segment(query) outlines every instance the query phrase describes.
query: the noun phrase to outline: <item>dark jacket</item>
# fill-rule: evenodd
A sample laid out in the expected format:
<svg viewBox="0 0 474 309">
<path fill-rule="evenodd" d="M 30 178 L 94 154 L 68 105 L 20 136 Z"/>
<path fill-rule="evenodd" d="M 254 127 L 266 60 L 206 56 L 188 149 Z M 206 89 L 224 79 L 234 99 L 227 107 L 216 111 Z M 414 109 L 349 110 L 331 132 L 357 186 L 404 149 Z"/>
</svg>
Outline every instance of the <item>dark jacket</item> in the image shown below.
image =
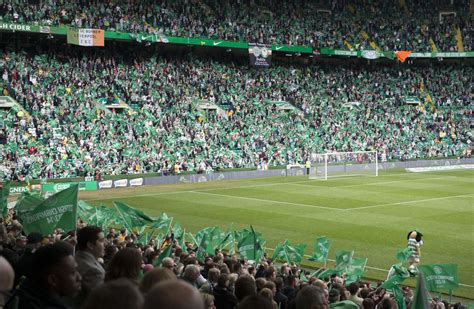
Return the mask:
<svg viewBox="0 0 474 309">
<path fill-rule="evenodd" d="M 31 279 L 26 279 L 21 285 L 18 290 L 15 291 L 11 304 L 17 304 L 19 309 L 70 309 L 62 300 L 57 297 L 49 295 L 48 291 L 32 282 Z"/>
<path fill-rule="evenodd" d="M 237 305 L 238 301 L 234 294 L 229 291 L 228 289 L 221 286 L 216 286 L 214 289 L 213 293 L 215 300 L 214 298 L 214 303 L 216 307 L 216 309 L 234 309 Z"/>
</svg>

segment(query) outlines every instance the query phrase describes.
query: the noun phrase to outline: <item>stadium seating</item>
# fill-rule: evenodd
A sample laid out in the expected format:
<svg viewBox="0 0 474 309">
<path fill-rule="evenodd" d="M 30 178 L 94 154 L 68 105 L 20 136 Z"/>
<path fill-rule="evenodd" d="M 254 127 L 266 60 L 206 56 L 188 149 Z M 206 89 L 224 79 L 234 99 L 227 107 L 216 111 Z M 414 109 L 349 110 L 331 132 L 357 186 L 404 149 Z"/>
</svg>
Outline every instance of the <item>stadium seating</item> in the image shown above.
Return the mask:
<svg viewBox="0 0 474 309">
<path fill-rule="evenodd" d="M 469 17 L 469 1 L 465 0 L 456 1 L 454 10 L 449 0 L 411 1 L 358 1 L 286 1 L 261 0 L 252 5 L 244 5 L 234 1 L 197 0 L 191 1 L 115 1 L 111 2 L 75 0 L 66 2 L 56 1 L 48 2 L 36 1 L 4 2 L 0 6 L 0 14 L 2 21 L 45 25 L 70 25 L 80 27 L 89 27 L 124 32 L 151 32 L 171 36 L 209 38 L 272 44 L 307 45 L 318 48 L 399 50 L 433 51 L 433 46 L 440 51 L 459 51 L 456 36 L 458 27 L 465 50 L 472 50 L 472 27 Z M 440 18 L 441 11 L 455 12 L 456 16 L 451 15 Z"/>
<path fill-rule="evenodd" d="M 177 161 L 183 171 L 259 166 L 261 160 L 268 161 L 270 166 L 304 162 L 308 154 L 333 150 L 350 151 L 376 149 L 386 154 L 387 159 L 404 159 L 469 156 L 472 136 L 468 125 L 469 85 L 473 67 L 451 65 L 398 67 L 355 65 L 332 67 L 324 65 L 298 66 L 279 65 L 264 71 L 235 64 L 195 58 L 165 58 L 147 54 L 138 47 L 132 47 L 127 52 L 119 53 L 111 49 L 104 51 L 52 50 L 43 53 L 22 51 L 2 53 L 0 71 L 3 75 L 3 92 L 14 98 L 26 112 L 12 110 L 4 119 L 8 143 L 2 148 L 3 167 L 9 177 L 20 178 L 28 174 L 34 178 L 93 175 L 96 169 L 107 175 L 129 173 L 170 171 Z M 216 114 L 197 109 L 196 105 L 199 100 L 211 101 L 224 110 L 226 114 Z M 135 109 L 108 109 L 99 102 L 119 100 L 129 103 Z M 417 97 L 423 103 L 417 107 L 405 104 L 407 96 Z M 292 111 L 280 110 L 276 103 L 283 101 L 297 108 Z"/>
</svg>

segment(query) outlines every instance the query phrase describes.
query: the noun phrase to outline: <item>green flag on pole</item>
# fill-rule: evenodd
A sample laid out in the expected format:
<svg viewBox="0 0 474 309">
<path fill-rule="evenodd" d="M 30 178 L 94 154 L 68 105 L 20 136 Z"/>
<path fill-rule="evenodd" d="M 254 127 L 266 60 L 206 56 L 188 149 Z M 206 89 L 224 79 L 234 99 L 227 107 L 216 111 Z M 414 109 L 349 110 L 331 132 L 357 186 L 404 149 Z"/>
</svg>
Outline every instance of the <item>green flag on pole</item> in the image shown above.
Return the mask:
<svg viewBox="0 0 474 309">
<path fill-rule="evenodd" d="M 252 226 L 250 231 L 246 229 L 241 232 L 240 239 L 238 243 L 238 248 L 240 255 L 244 258 L 248 260 L 260 261 L 260 260 L 263 255 L 263 248 L 264 242 L 259 233 L 255 232 Z"/>
<path fill-rule="evenodd" d="M 186 243 L 185 239 L 186 235 L 186 231 L 184 228 L 182 233 L 178 238 L 177 236 L 178 243 L 181 248 L 185 253 L 186 251 Z"/>
<path fill-rule="evenodd" d="M 422 272 L 421 271 L 418 275 L 417 285 L 416 287 L 416 291 L 411 304 L 411 309 L 430 308 L 428 298 L 428 294 L 426 286 L 426 284 L 424 276 Z"/>
<path fill-rule="evenodd" d="M 229 247 L 229 252 L 232 256 L 235 252 L 235 232 L 233 228 L 233 225 L 231 224 L 226 232 L 224 237 L 223 237 L 221 242 L 218 246 L 219 249 L 223 249 Z"/>
<path fill-rule="evenodd" d="M 286 241 L 283 243 L 278 243 L 274 250 L 274 253 L 272 257 L 272 260 L 287 261 L 289 260 L 285 247 L 285 245 Z"/>
<path fill-rule="evenodd" d="M 173 218 L 168 216 L 165 212 L 162 212 L 159 217 L 154 220 L 153 219 L 153 223 L 151 227 L 153 229 L 159 229 L 163 233 L 166 235 L 168 235 L 170 230 L 173 219 Z"/>
<path fill-rule="evenodd" d="M 91 218 L 95 213 L 95 208 L 97 208 L 89 205 L 89 204 L 82 200 L 79 200 L 78 203 L 77 213 L 78 217 L 82 219 L 85 222 L 89 223 L 89 222 Z"/>
<path fill-rule="evenodd" d="M 419 265 L 418 268 L 424 275 L 426 285 L 429 291 L 439 291 L 444 289 L 451 290 L 456 288 L 459 286 L 458 269 L 458 264 L 429 264 L 427 265 Z"/>
<path fill-rule="evenodd" d="M 406 309 L 406 305 L 405 298 L 403 292 L 399 286 L 394 286 L 392 290 L 395 298 L 395 300 L 397 303 L 397 308 L 400 309 Z"/>
<path fill-rule="evenodd" d="M 0 216 L 4 218 L 7 217 L 8 213 L 8 207 L 7 209 L 8 202 L 8 198 L 10 191 L 10 181 L 6 180 L 2 185 L 1 183 L 0 192 Z"/>
<path fill-rule="evenodd" d="M 346 280 L 345 281 L 345 285 L 349 285 L 350 283 L 359 281 L 362 276 L 363 276 L 366 264 L 367 264 L 368 259 L 366 258 L 357 258 L 353 257 L 347 266 L 345 272 L 347 276 Z"/>
<path fill-rule="evenodd" d="M 30 211 L 20 215 L 23 225 L 23 229 L 26 234 L 33 232 L 38 232 L 44 235 L 51 234 L 55 229 L 60 228 L 66 231 L 70 231 L 74 230 L 76 226 L 77 210 L 77 205 L 78 185 L 74 185 L 69 188 L 61 191 L 51 196 L 42 202 Z"/>
<path fill-rule="evenodd" d="M 407 278 L 402 277 L 398 275 L 394 275 L 385 281 L 380 287 L 385 289 L 387 290 L 391 290 L 396 286 L 397 286 L 405 280 Z"/>
<path fill-rule="evenodd" d="M 336 269 L 327 269 L 323 271 L 318 273 L 317 276 L 317 278 L 324 278 L 329 277 L 334 274 L 339 275 L 341 275 L 341 271 Z"/>
<path fill-rule="evenodd" d="M 397 259 L 401 262 L 406 262 L 408 259 L 412 254 L 412 248 L 408 247 L 407 248 L 398 250 L 396 256 Z"/>
<path fill-rule="evenodd" d="M 340 270 L 344 273 L 351 262 L 351 261 L 353 257 L 354 251 L 350 251 L 341 250 L 337 251 L 336 251 L 335 255 L 336 261 L 336 269 Z"/>
<path fill-rule="evenodd" d="M 153 264 L 155 267 L 159 267 L 164 258 L 171 256 L 171 254 L 172 244 L 169 244 L 166 249 L 164 249 L 161 253 L 156 259 Z"/>
<path fill-rule="evenodd" d="M 313 253 L 309 259 L 311 261 L 324 263 L 326 264 L 330 246 L 331 242 L 329 238 L 325 236 L 323 236 L 316 239 L 314 252 Z"/>
<path fill-rule="evenodd" d="M 41 195 L 40 193 L 33 193 L 26 191 L 28 192 L 22 192 L 20 196 L 17 200 L 15 206 L 15 212 L 18 214 L 31 211 L 35 207 L 39 204 L 44 201 L 44 199 Z"/>
<path fill-rule="evenodd" d="M 118 213 L 126 225 L 126 227 L 132 231 L 136 227 L 140 227 L 149 223 L 153 222 L 153 219 L 148 216 L 141 211 L 131 207 L 123 202 L 115 201 L 113 203 Z"/>
<path fill-rule="evenodd" d="M 278 244 L 276 248 L 275 249 L 272 259 L 281 260 L 287 261 L 288 263 L 293 264 L 298 264 L 301 262 L 306 246 L 305 244 L 300 244 L 292 247 L 288 240 L 285 240 L 285 242 Z"/>
</svg>

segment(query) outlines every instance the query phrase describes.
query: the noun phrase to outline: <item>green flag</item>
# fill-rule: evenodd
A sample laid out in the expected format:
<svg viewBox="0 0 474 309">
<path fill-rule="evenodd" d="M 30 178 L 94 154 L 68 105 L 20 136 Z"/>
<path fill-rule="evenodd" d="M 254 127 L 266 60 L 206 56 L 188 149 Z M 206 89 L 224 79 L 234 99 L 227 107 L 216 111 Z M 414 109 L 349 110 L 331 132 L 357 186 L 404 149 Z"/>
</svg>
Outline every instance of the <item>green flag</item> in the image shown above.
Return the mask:
<svg viewBox="0 0 474 309">
<path fill-rule="evenodd" d="M 263 255 L 263 248 L 264 242 L 259 233 L 255 232 L 251 225 L 251 230 L 243 230 L 240 236 L 240 239 L 238 243 L 238 249 L 241 256 L 246 259 L 250 260 L 259 261 Z"/>
<path fill-rule="evenodd" d="M 336 251 L 335 255 L 336 259 L 336 269 L 340 270 L 344 272 L 345 272 L 347 267 L 348 267 L 351 262 L 354 252 L 355 251 L 351 251 L 339 250 L 340 251 Z"/>
<path fill-rule="evenodd" d="M 400 309 L 406 309 L 406 305 L 405 298 L 403 292 L 399 286 L 394 286 L 394 288 L 392 289 L 395 299 L 395 300 L 397 303 L 397 308 Z"/>
<path fill-rule="evenodd" d="M 298 264 L 301 262 L 306 246 L 305 244 L 300 244 L 292 247 L 288 240 L 285 240 L 285 242 L 278 244 L 274 252 L 273 259 L 286 261 L 291 264 Z"/>
<path fill-rule="evenodd" d="M 55 229 L 60 228 L 66 231 L 74 230 L 76 226 L 77 210 L 77 205 L 78 185 L 74 185 L 69 188 L 61 191 L 51 196 L 42 202 L 33 209 L 20 215 L 23 225 L 23 229 L 26 234 L 33 232 L 38 232 L 44 235 L 51 234 Z"/>
<path fill-rule="evenodd" d="M 136 227 L 140 227 L 149 223 L 153 222 L 153 219 L 148 216 L 141 211 L 131 207 L 123 202 L 115 201 L 113 203 L 118 213 L 122 219 L 125 223 L 127 228 L 131 230 Z"/>
<path fill-rule="evenodd" d="M 89 222 L 91 218 L 95 213 L 95 208 L 97 208 L 89 205 L 89 204 L 82 200 L 79 200 L 78 203 L 77 213 L 79 218 L 80 218 L 85 222 L 89 223 Z"/>
<path fill-rule="evenodd" d="M 368 259 L 366 258 L 359 258 L 353 257 L 346 268 L 346 274 L 357 274 L 361 275 L 364 273 L 365 267 L 367 263 Z"/>
<path fill-rule="evenodd" d="M 430 264 L 428 265 L 419 265 L 418 269 L 424 274 L 426 285 L 429 291 L 439 291 L 443 289 L 451 290 L 459 286 L 458 271 L 458 264 Z"/>
<path fill-rule="evenodd" d="M 411 304 L 411 309 L 430 308 L 428 298 L 428 293 L 426 287 L 425 279 L 423 274 L 421 271 L 418 276 L 416 291 Z"/>
<path fill-rule="evenodd" d="M 385 281 L 380 287 L 385 289 L 387 290 L 391 290 L 396 286 L 397 286 L 405 280 L 405 278 L 398 275 L 394 275 Z"/>
<path fill-rule="evenodd" d="M 24 192 L 23 192 L 18 199 L 15 205 L 15 212 L 18 214 L 31 211 L 35 207 L 39 204 L 44 201 L 44 198 L 42 197 L 40 193 Z"/>
<path fill-rule="evenodd" d="M 328 255 L 331 242 L 329 238 L 328 238 L 324 236 L 317 238 L 317 239 L 315 243 L 315 247 L 314 251 L 312 255 L 309 259 L 311 261 L 326 263 Z"/>
<path fill-rule="evenodd" d="M 231 255 L 235 253 L 235 232 L 233 228 L 233 225 L 231 224 L 226 232 L 224 237 L 223 237 L 221 242 L 218 246 L 219 249 L 221 249 L 229 247 L 229 252 Z"/>
<path fill-rule="evenodd" d="M 148 245 L 148 244 L 150 240 L 150 232 L 141 231 L 140 234 L 140 235 L 137 240 L 138 243 L 144 245 Z"/>
<path fill-rule="evenodd" d="M 186 242 L 185 240 L 186 232 L 184 228 L 183 231 L 181 235 L 177 238 L 178 242 L 179 245 L 184 252 L 186 252 Z"/>
<path fill-rule="evenodd" d="M 201 239 L 200 239 L 196 254 L 196 258 L 201 262 L 204 263 L 205 253 L 206 255 L 206 248 L 207 250 L 209 239 L 208 241 L 209 234 L 205 233 L 206 234 L 203 234 Z"/>
<path fill-rule="evenodd" d="M 408 259 L 412 254 L 412 248 L 408 247 L 407 248 L 398 250 L 396 256 L 397 259 L 402 262 L 406 262 Z"/>
<path fill-rule="evenodd" d="M 207 227 L 197 232 L 195 237 L 198 244 L 199 250 L 199 251 L 203 250 L 202 254 L 205 252 L 211 255 L 214 255 L 213 240 L 214 234 L 218 231 L 220 234 L 220 230 L 216 230 L 219 228 L 215 226 L 213 227 Z M 204 258 L 204 256 L 201 257 Z"/>
<path fill-rule="evenodd" d="M 341 275 L 341 271 L 336 269 L 327 269 L 323 271 L 318 273 L 317 276 L 317 278 L 324 278 L 329 277 L 334 274 L 339 275 Z"/>
<path fill-rule="evenodd" d="M 345 285 L 349 285 L 350 283 L 359 281 L 362 276 L 363 276 L 365 267 L 367 263 L 368 258 L 357 258 L 353 257 L 347 266 L 345 271 L 347 275 L 347 277 L 345 281 Z"/>
<path fill-rule="evenodd" d="M 309 281 L 305 274 L 304 270 L 301 270 L 300 274 L 299 279 L 301 282 L 307 282 L 305 283 L 309 282 Z"/>
<path fill-rule="evenodd" d="M 8 198 L 10 191 L 10 181 L 6 180 L 2 185 L 1 183 L 0 192 L 0 216 L 4 218 L 7 217 L 8 213 L 8 209 L 7 206 L 8 202 Z"/>
<path fill-rule="evenodd" d="M 272 257 L 272 260 L 287 261 L 289 260 L 285 247 L 284 243 L 286 243 L 286 241 L 283 243 L 278 243 L 274 250 L 274 253 Z"/>
<path fill-rule="evenodd" d="M 168 216 L 165 212 L 162 212 L 159 217 L 154 220 L 153 219 L 153 223 L 151 227 L 153 229 L 158 229 L 163 233 L 166 235 L 168 235 L 170 230 L 173 218 Z"/>
<path fill-rule="evenodd" d="M 169 244 L 166 249 L 164 249 L 161 253 L 156 259 L 153 264 L 155 267 L 159 267 L 164 258 L 169 257 L 171 254 L 172 244 Z"/>
</svg>

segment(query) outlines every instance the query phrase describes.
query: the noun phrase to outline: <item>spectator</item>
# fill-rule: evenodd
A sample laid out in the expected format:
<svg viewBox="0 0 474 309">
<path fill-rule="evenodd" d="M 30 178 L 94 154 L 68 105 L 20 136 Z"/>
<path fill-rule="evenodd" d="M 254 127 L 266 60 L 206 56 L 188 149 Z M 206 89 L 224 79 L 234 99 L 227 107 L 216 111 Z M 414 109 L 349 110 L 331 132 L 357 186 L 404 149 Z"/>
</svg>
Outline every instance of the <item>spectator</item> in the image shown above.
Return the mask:
<svg viewBox="0 0 474 309">
<path fill-rule="evenodd" d="M 199 289 L 201 293 L 213 294 L 214 288 L 216 287 L 220 273 L 219 269 L 215 268 L 211 268 L 208 272 L 208 278 L 206 282 Z"/>
<path fill-rule="evenodd" d="M 251 276 L 247 275 L 242 275 L 242 276 L 238 278 L 235 284 L 235 295 L 239 303 L 240 302 L 244 299 L 244 298 L 248 296 L 252 296 L 257 294 L 256 289 L 255 281 Z"/>
<path fill-rule="evenodd" d="M 350 292 L 350 296 L 349 296 L 348 300 L 352 301 L 357 304 L 357 305 L 362 306 L 363 299 L 357 296 L 358 290 L 359 292 L 359 287 L 357 283 L 353 282 L 351 283 L 350 283 L 348 287 L 348 291 Z"/>
<path fill-rule="evenodd" d="M 129 280 L 122 278 L 104 283 L 93 290 L 88 296 L 84 304 L 83 309 L 93 309 L 97 308 L 106 309 L 141 309 L 144 301 L 143 297 L 136 284 L 134 284 Z"/>
<path fill-rule="evenodd" d="M 261 295 L 251 295 L 244 298 L 239 304 L 237 308 L 240 309 L 253 309 L 257 308 L 262 309 L 275 309 L 275 308 L 272 302 L 267 298 Z"/>
<path fill-rule="evenodd" d="M 33 258 L 34 253 L 37 249 L 41 247 L 41 242 L 43 237 L 40 233 L 34 232 L 27 235 L 27 243 L 24 251 L 17 264 L 15 273 L 17 275 L 15 279 L 16 285 L 19 283 L 22 277 L 26 278 L 31 276 L 32 271 L 31 266 Z"/>
<path fill-rule="evenodd" d="M 104 257 L 104 235 L 101 229 L 95 226 L 86 226 L 78 231 L 77 236 L 77 251 L 75 257 L 78 266 L 78 270 L 82 278 L 82 287 L 78 297 L 73 301 L 77 306 L 81 306 L 90 291 L 91 291 L 103 283 L 105 275 L 105 271 L 102 265 L 99 263 L 98 259 Z"/>
<path fill-rule="evenodd" d="M 274 296 L 274 294 L 271 289 L 267 288 L 264 288 L 257 294 L 266 298 L 273 304 L 273 308 L 276 309 L 278 309 L 279 308 L 277 303 L 273 300 Z"/>
<path fill-rule="evenodd" d="M 17 292 L 18 298 L 19 309 L 42 308 L 67 308 L 64 302 L 64 297 L 73 297 L 77 295 L 81 287 L 81 276 L 77 270 L 77 264 L 72 255 L 73 251 L 73 247 L 64 242 L 55 242 L 57 243 L 47 245 L 38 249 L 34 254 L 32 264 L 32 273 L 31 278 L 26 279 Z"/>
<path fill-rule="evenodd" d="M 227 288 L 229 283 L 227 274 L 221 274 L 218 279 L 217 286 L 214 288 L 213 295 L 215 299 L 215 305 L 217 309 L 231 309 L 236 307 L 237 303 L 237 299 L 233 293 Z"/>
<path fill-rule="evenodd" d="M 199 286 L 198 285 L 197 281 L 200 276 L 200 274 L 199 267 L 193 264 L 190 264 L 185 267 L 183 274 L 181 278 L 188 283 L 193 286 L 197 288 Z"/>
<path fill-rule="evenodd" d="M 204 308 L 207 309 L 216 309 L 216 307 L 214 303 L 214 296 L 210 294 L 206 293 L 201 293 L 204 303 Z"/>
<path fill-rule="evenodd" d="M 165 309 L 204 309 L 204 301 L 196 288 L 189 284 L 181 280 L 177 280 L 175 281 L 167 281 L 159 283 L 150 290 L 145 297 L 145 301 L 143 309 L 152 309 L 156 308 Z"/>
<path fill-rule="evenodd" d="M 14 285 L 14 279 L 15 275 L 12 267 L 9 263 L 4 257 L 0 256 L 0 308 L 5 308 L 10 299 L 11 291 Z"/>
<path fill-rule="evenodd" d="M 106 282 L 114 280 L 121 278 L 125 278 L 137 284 L 138 282 L 143 262 L 141 254 L 139 250 L 135 248 L 131 247 L 127 247 L 117 252 L 110 262 L 110 263 L 106 272 L 104 281 Z"/>
<path fill-rule="evenodd" d="M 284 281 L 282 277 L 277 277 L 275 281 L 276 289 L 276 291 L 274 299 L 277 303 L 280 309 L 286 309 L 288 305 L 288 297 L 283 294 L 282 290 L 284 286 Z"/>
<path fill-rule="evenodd" d="M 289 303 L 295 299 L 297 294 L 297 288 L 296 290 L 297 284 L 297 280 L 295 276 L 291 275 L 289 275 L 287 279 L 287 285 L 283 288 L 282 292 L 288 299 L 288 301 Z"/>
<path fill-rule="evenodd" d="M 146 294 L 152 287 L 158 283 L 171 280 L 177 280 L 176 274 L 167 268 L 160 267 L 162 268 L 155 268 L 152 270 L 146 273 L 141 282 L 140 287 L 142 293 Z"/>
<path fill-rule="evenodd" d="M 168 269 L 172 271 L 174 271 L 174 268 L 176 265 L 173 259 L 169 257 L 167 257 L 162 260 L 161 266 Z"/>
<path fill-rule="evenodd" d="M 320 309 L 329 308 L 327 301 L 325 300 L 324 293 L 320 288 L 313 286 L 306 286 L 300 290 L 297 295 L 296 300 L 296 308 L 301 309 Z"/>
</svg>

